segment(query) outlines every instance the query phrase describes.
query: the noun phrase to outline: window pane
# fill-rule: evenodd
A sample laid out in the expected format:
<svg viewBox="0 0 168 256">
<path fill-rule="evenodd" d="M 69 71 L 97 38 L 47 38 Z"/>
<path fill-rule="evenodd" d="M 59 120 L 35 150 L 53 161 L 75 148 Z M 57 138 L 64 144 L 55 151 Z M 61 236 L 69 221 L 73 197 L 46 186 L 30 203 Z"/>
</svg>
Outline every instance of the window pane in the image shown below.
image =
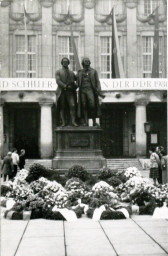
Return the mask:
<svg viewBox="0 0 168 256">
<path fill-rule="evenodd" d="M 28 70 L 36 70 L 36 56 L 34 55 L 29 54 L 28 57 Z"/>
<path fill-rule="evenodd" d="M 25 69 L 25 55 L 21 54 L 17 54 L 16 57 L 16 70 L 19 71 L 24 71 Z"/>
<path fill-rule="evenodd" d="M 101 37 L 101 53 L 110 53 L 111 51 L 110 46 L 110 42 L 111 38 L 109 37 Z"/>
<path fill-rule="evenodd" d="M 16 36 L 16 52 L 24 52 L 25 50 L 25 37 L 23 36 Z"/>
<path fill-rule="evenodd" d="M 143 77 L 151 77 L 152 70 L 153 52 L 153 37 L 143 37 L 142 42 L 143 40 Z M 162 58 L 163 50 L 163 38 L 161 37 L 159 37 L 159 70 L 160 74 L 159 77 L 162 77 L 163 65 L 163 56 Z"/>
<path fill-rule="evenodd" d="M 25 65 L 26 65 L 25 60 L 25 36 L 19 35 L 20 36 L 16 36 L 16 76 L 19 77 L 25 77 Z M 34 77 L 36 76 L 36 37 L 34 36 L 29 36 L 27 37 L 28 49 L 28 64 L 27 62 L 28 68 L 28 72 L 33 71 L 33 76 L 32 75 L 30 76 L 29 74 L 29 77 Z M 24 72 L 22 72 L 23 70 Z"/>
<path fill-rule="evenodd" d="M 143 37 L 143 53 L 151 53 L 152 51 L 151 44 L 152 46 L 152 37 Z"/>
<path fill-rule="evenodd" d="M 147 15 L 151 14 L 156 8 L 158 4 L 159 6 L 159 1 L 157 0 L 144 0 L 144 13 Z"/>
<path fill-rule="evenodd" d="M 70 61 L 70 65 L 69 68 L 74 71 L 76 71 L 76 64 L 74 58 L 73 47 L 71 42 L 70 37 L 66 36 L 61 36 L 58 38 L 59 42 L 59 65 L 61 68 L 61 61 L 63 57 L 67 57 Z M 75 41 L 75 43 L 77 51 L 78 53 L 78 37 L 74 37 Z"/>
<path fill-rule="evenodd" d="M 151 57 L 153 56 L 149 55 L 145 55 L 144 57 L 143 55 L 143 65 L 144 71 L 148 71 L 151 72 L 151 63 L 152 65 L 151 61 Z"/>
<path fill-rule="evenodd" d="M 73 53 L 73 47 L 70 37 L 69 39 L 69 45 L 70 53 Z M 78 38 L 76 37 L 74 37 L 74 39 L 77 51 L 78 53 Z"/>
<path fill-rule="evenodd" d="M 111 78 L 111 37 L 101 37 L 101 78 Z"/>
<path fill-rule="evenodd" d="M 16 76 L 18 78 L 24 78 L 25 77 L 25 73 L 23 73 L 19 72 L 19 74 L 17 71 Z"/>
<path fill-rule="evenodd" d="M 76 66 L 74 58 L 73 54 L 72 56 L 71 54 L 69 58 L 70 60 L 70 69 L 74 71 L 76 71 Z"/>
<path fill-rule="evenodd" d="M 68 51 L 68 37 L 64 36 L 60 36 L 58 40 L 59 40 L 59 52 L 62 53 L 67 53 Z"/>
<path fill-rule="evenodd" d="M 28 36 L 28 51 L 31 52 L 35 52 L 36 50 L 36 41 L 35 43 L 36 37 L 34 36 Z"/>
<path fill-rule="evenodd" d="M 33 73 L 29 72 L 28 75 L 29 78 L 35 78 L 36 77 L 36 73 Z"/>
</svg>

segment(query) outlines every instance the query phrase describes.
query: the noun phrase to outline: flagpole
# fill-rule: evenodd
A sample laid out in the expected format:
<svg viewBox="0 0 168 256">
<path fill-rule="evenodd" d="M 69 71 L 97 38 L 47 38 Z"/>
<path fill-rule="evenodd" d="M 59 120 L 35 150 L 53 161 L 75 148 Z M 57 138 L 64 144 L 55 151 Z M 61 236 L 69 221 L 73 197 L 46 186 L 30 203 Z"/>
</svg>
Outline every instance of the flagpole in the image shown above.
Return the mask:
<svg viewBox="0 0 168 256">
<path fill-rule="evenodd" d="M 159 78 L 159 15 L 158 10 L 159 6 L 157 6 L 157 8 L 153 11 L 152 15 L 154 15 L 155 28 L 153 42 L 153 56 L 152 69 L 152 73 L 151 77 L 154 78 Z"/>
<path fill-rule="evenodd" d="M 25 77 L 28 78 L 28 42 L 27 31 L 26 16 L 26 1 L 24 4 L 24 28 L 25 42 Z"/>
<path fill-rule="evenodd" d="M 124 78 L 125 76 L 123 68 L 123 66 L 121 58 L 119 43 L 118 36 L 116 20 L 115 16 L 115 12 L 114 5 L 110 13 L 110 14 L 112 18 L 112 29 L 111 52 L 111 74 L 112 78 Z"/>
<path fill-rule="evenodd" d="M 71 35 L 70 38 L 73 50 L 74 58 L 74 59 L 76 66 L 77 71 L 81 69 L 81 68 L 80 64 L 77 50 L 74 37 L 72 27 L 72 23 L 70 26 Z M 70 11 L 69 9 L 70 5 L 69 4 L 69 0 L 68 1 L 68 14 L 66 15 L 70 15 Z"/>
</svg>

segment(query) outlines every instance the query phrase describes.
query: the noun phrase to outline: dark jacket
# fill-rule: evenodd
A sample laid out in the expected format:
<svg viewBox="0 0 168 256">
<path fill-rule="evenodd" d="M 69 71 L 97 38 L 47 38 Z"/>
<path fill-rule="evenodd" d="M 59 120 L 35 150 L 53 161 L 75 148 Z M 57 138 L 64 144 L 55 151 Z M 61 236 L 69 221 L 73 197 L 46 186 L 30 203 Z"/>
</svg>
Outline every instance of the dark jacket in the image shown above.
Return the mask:
<svg viewBox="0 0 168 256">
<path fill-rule="evenodd" d="M 19 158 L 19 168 L 22 169 L 24 168 L 25 162 L 25 155 L 20 155 Z"/>
<path fill-rule="evenodd" d="M 11 175 L 13 170 L 12 158 L 10 156 L 6 156 L 3 161 L 2 168 L 1 166 L 2 172 L 2 174 L 7 175 Z"/>
<path fill-rule="evenodd" d="M 94 93 L 96 106 L 96 112 L 95 110 L 96 116 L 97 117 L 99 117 L 101 115 L 101 111 L 99 101 L 98 96 L 102 97 L 100 82 L 98 76 L 98 74 L 96 70 L 90 67 L 88 72 L 91 83 L 92 88 Z M 78 105 L 78 117 L 80 118 L 82 117 L 81 100 L 80 94 L 82 86 L 82 77 L 83 69 L 82 69 L 78 71 L 77 78 L 77 85 L 79 88 Z"/>
<path fill-rule="evenodd" d="M 76 93 L 77 86 L 75 82 L 76 78 L 76 77 L 73 71 L 72 71 L 68 69 L 69 71 L 69 76 L 65 68 L 63 66 L 62 69 L 56 71 L 55 76 L 57 85 L 58 85 L 56 92 L 56 101 L 57 103 L 60 96 L 61 96 L 62 90 L 63 90 L 65 86 L 69 85 L 74 89 L 74 93 Z"/>
</svg>

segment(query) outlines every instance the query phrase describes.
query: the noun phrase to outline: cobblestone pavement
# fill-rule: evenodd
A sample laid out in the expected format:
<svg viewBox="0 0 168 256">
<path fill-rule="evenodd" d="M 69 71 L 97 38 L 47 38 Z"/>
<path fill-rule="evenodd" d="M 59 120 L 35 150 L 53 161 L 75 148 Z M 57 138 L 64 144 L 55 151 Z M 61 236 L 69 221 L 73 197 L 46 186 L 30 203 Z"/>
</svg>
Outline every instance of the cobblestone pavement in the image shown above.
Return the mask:
<svg viewBox="0 0 168 256">
<path fill-rule="evenodd" d="M 153 216 L 139 216 L 135 215 L 131 219 L 123 220 L 113 220 L 95 221 L 85 218 L 80 219 L 75 222 L 68 222 L 39 219 L 27 221 L 23 221 L 7 220 L 2 218 L 1 223 L 1 256 L 112 256 L 116 255 L 127 256 L 131 255 L 134 256 L 161 256 L 168 255 L 168 220 L 156 220 L 151 217 Z"/>
</svg>

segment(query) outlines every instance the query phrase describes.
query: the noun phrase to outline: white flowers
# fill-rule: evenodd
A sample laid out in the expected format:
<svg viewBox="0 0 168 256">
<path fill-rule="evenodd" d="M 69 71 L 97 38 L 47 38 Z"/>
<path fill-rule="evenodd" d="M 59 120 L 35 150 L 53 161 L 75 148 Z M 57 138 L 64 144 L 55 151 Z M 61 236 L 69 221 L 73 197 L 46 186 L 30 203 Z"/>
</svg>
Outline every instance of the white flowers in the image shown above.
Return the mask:
<svg viewBox="0 0 168 256">
<path fill-rule="evenodd" d="M 55 199 L 55 205 L 59 208 L 64 208 L 66 206 L 68 199 L 68 194 L 66 192 L 60 191 L 58 192 L 54 195 Z"/>
<path fill-rule="evenodd" d="M 23 169 L 19 171 L 16 176 L 18 179 L 22 181 L 25 180 L 28 175 L 28 171 L 25 169 Z"/>
<path fill-rule="evenodd" d="M 113 191 L 113 187 L 111 186 L 107 183 L 103 181 L 101 181 L 97 183 L 92 187 L 92 191 L 96 191 L 101 190 L 105 188 L 107 188 L 111 191 Z"/>
<path fill-rule="evenodd" d="M 65 191 L 65 190 L 62 186 L 62 185 L 55 181 L 50 181 L 47 179 L 43 177 L 42 177 L 38 180 L 41 184 L 42 182 L 44 186 L 43 188 L 44 190 L 48 190 L 55 193 L 61 190 L 61 191 Z"/>
<path fill-rule="evenodd" d="M 124 174 L 127 178 L 132 178 L 134 176 L 140 177 L 141 175 L 139 170 L 135 167 L 131 167 L 127 168 Z"/>
</svg>

